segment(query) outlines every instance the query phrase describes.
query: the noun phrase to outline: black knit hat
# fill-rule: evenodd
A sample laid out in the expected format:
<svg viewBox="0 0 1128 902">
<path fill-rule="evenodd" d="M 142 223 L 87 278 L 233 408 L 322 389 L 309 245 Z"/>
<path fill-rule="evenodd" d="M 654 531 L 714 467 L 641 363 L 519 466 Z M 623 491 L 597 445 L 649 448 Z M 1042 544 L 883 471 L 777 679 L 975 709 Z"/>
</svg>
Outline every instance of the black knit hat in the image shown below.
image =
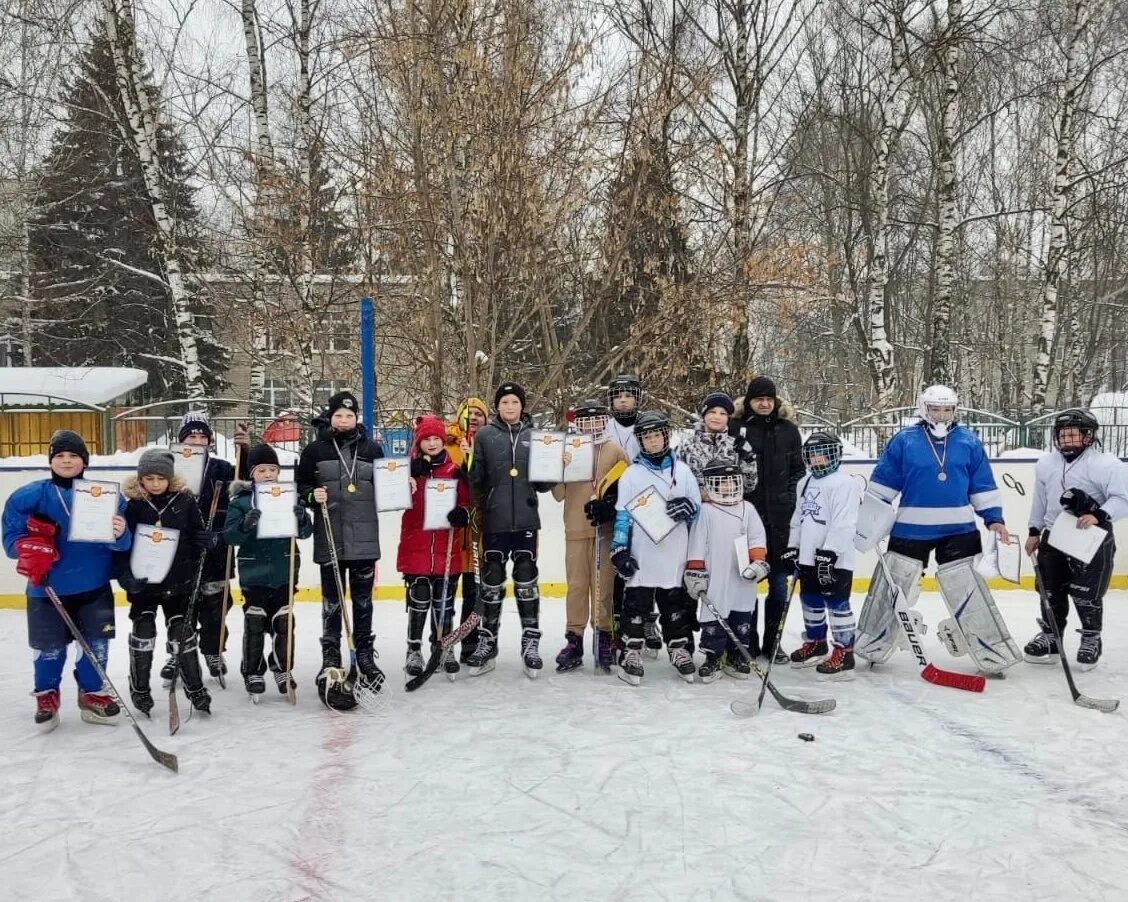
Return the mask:
<svg viewBox="0 0 1128 902">
<path fill-rule="evenodd" d="M 266 443 L 261 443 L 256 445 L 248 451 L 247 463 L 248 473 L 253 477 L 255 467 L 267 465 L 279 466 L 279 460 L 275 451 L 272 446 Z"/>
<path fill-rule="evenodd" d="M 778 397 L 776 386 L 773 380 L 766 376 L 757 376 L 750 381 L 745 397 L 750 400 L 759 397 L 769 397 L 774 398 Z"/>
<path fill-rule="evenodd" d="M 329 398 L 327 406 L 327 413 L 330 418 L 338 410 L 343 409 L 347 410 L 359 417 L 360 412 L 358 403 L 354 394 L 346 390 L 338 393 Z"/>
<path fill-rule="evenodd" d="M 48 456 L 49 462 L 55 455 L 65 452 L 70 452 L 79 456 L 86 467 L 89 463 L 89 452 L 82 437 L 73 431 L 60 429 L 53 433 L 49 443 Z"/>
<path fill-rule="evenodd" d="M 705 397 L 700 406 L 699 413 L 703 416 L 709 410 L 713 408 L 721 408 L 731 417 L 735 411 L 735 406 L 732 398 L 727 393 L 720 391 L 712 391 Z"/>
<path fill-rule="evenodd" d="M 211 443 L 214 437 L 207 413 L 202 411 L 189 411 L 182 419 L 178 434 L 178 441 L 183 442 L 189 435 L 205 435 Z"/>
<path fill-rule="evenodd" d="M 498 387 L 494 396 L 494 408 L 497 409 L 500 401 L 505 395 L 513 395 L 517 397 L 521 404 L 522 410 L 524 410 L 526 403 L 526 393 L 524 388 L 517 382 L 505 382 Z"/>
<path fill-rule="evenodd" d="M 149 475 L 160 476 L 171 482 L 174 475 L 174 458 L 172 453 L 165 448 L 149 448 L 143 452 L 138 462 L 137 473 L 139 479 Z"/>
</svg>

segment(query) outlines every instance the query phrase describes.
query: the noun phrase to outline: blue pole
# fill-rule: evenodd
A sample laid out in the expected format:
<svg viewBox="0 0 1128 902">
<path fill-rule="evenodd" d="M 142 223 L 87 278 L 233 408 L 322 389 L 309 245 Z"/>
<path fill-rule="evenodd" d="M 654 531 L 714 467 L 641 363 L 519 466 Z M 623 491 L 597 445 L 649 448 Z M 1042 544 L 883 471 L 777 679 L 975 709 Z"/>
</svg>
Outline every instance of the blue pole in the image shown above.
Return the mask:
<svg viewBox="0 0 1128 902">
<path fill-rule="evenodd" d="M 375 425 L 376 378 L 375 367 L 374 326 L 374 302 L 372 297 L 364 297 L 361 301 L 360 312 L 361 358 L 362 421 L 374 435 Z"/>
</svg>

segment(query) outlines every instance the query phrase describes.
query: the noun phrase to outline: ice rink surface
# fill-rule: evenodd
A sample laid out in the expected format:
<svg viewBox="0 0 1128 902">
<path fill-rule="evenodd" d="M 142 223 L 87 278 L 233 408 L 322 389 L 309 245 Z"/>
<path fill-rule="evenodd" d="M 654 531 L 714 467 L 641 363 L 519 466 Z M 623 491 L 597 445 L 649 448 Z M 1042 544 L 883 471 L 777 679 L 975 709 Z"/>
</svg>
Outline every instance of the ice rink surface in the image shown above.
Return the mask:
<svg viewBox="0 0 1128 902">
<path fill-rule="evenodd" d="M 395 689 L 383 714 L 333 715 L 320 705 L 312 682 L 319 663 L 317 606 L 298 605 L 296 710 L 273 689 L 252 707 L 235 672 L 225 693 L 213 683 L 213 716 L 194 716 L 170 739 L 163 692 L 146 727 L 153 742 L 181 759 L 178 777 L 153 764 L 126 723 L 113 729 L 80 722 L 68 666 L 59 729 L 39 736 L 32 722 L 31 671 L 23 611 L 0 611 L 0 823 L 0 898 L 12 900 L 438 900 L 962 900 L 1125 900 L 1128 896 L 1128 730 L 1125 710 L 1108 716 L 1072 705 L 1060 668 L 1018 664 L 979 695 L 926 684 L 907 652 L 847 683 L 819 683 L 812 672 L 777 668 L 775 682 L 786 694 L 839 699 L 836 712 L 818 717 L 785 712 L 769 698 L 756 718 L 735 718 L 728 702 L 755 694 L 756 682 L 685 685 L 661 654 L 638 689 L 592 673 L 589 647 L 585 670 L 556 675 L 552 661 L 563 640 L 563 601 L 543 603 L 545 672 L 534 683 L 520 670 L 516 613 L 507 602 L 497 670 L 451 684 L 441 672 L 412 696 L 402 692 L 405 615 L 399 603 L 376 604 L 377 646 Z M 1128 593 L 1111 592 L 1106 601 L 1105 656 L 1099 668 L 1076 678 L 1091 696 L 1128 696 Z M 1035 630 L 1036 597 L 1026 592 L 1002 592 L 998 601 L 1020 647 Z M 118 607 L 118 637 L 111 647 L 111 678 L 126 691 L 126 610 Z M 931 629 L 925 641 L 938 666 L 971 670 L 941 650 Z M 228 659 L 237 671 L 242 617 L 233 611 Z M 933 627 L 942 617 L 942 601 L 924 594 L 919 606 Z M 797 602 L 790 614 L 784 647 L 795 647 L 802 622 Z"/>
</svg>

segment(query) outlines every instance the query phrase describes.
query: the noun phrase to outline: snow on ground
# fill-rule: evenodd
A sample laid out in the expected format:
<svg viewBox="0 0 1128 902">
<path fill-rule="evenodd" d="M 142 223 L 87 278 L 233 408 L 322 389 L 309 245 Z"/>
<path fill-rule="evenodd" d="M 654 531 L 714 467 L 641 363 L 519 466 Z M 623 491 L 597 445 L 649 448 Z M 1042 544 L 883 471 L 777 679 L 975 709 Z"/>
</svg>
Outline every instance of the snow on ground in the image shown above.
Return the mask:
<svg viewBox="0 0 1128 902">
<path fill-rule="evenodd" d="M 58 731 L 35 733 L 23 613 L 0 610 L 0 817 L 5 829 L 0 864 L 3 898 L 53 900 L 448 900 L 705 900 L 1122 900 L 1128 880 L 1128 732 L 1123 711 L 1107 716 L 1071 704 L 1060 669 L 1020 664 L 980 696 L 926 684 L 907 653 L 849 683 L 817 683 L 812 672 L 776 671 L 783 692 L 839 699 L 836 713 L 816 717 L 784 712 L 768 698 L 762 714 L 745 720 L 729 713 L 729 701 L 755 694 L 752 683 L 683 684 L 663 658 L 650 663 L 640 689 L 584 671 L 556 675 L 551 665 L 563 631 L 563 602 L 544 602 L 546 672 L 534 683 L 523 677 L 518 660 L 516 611 L 506 608 L 498 670 L 451 684 L 440 674 L 410 697 L 397 688 L 384 714 L 332 715 L 315 698 L 318 608 L 298 605 L 298 708 L 272 691 L 257 708 L 248 703 L 236 674 L 227 692 L 214 688 L 214 715 L 195 717 L 169 738 L 163 697 L 145 727 L 156 744 L 179 755 L 181 772 L 175 776 L 152 764 L 127 725 L 109 729 L 80 723 L 69 676 Z M 1097 670 L 1077 676 L 1084 692 L 1097 696 L 1128 695 L 1127 593 L 1112 593 L 1108 600 L 1105 659 Z M 376 623 L 385 668 L 400 685 L 405 618 L 401 604 L 377 604 Z M 1032 593 L 1004 592 L 998 598 L 1020 645 L 1030 637 L 1036 604 Z M 126 688 L 126 612 L 120 607 L 110 675 Z M 942 667 L 968 668 L 941 651 L 930 630 L 927 647 Z M 920 605 L 929 624 L 942 617 L 939 597 L 926 594 Z M 797 605 L 789 617 L 786 645 L 794 648 L 802 622 Z M 241 616 L 231 615 L 231 649 L 240 647 Z"/>
</svg>

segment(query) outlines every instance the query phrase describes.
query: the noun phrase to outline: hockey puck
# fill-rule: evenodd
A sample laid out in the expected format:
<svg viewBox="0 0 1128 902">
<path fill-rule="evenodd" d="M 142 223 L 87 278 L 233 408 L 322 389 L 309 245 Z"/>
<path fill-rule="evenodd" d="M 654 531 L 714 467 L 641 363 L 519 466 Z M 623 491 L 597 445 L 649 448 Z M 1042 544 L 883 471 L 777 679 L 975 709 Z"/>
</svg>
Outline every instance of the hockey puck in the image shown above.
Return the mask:
<svg viewBox="0 0 1128 902">
<path fill-rule="evenodd" d="M 815 741 L 814 735 L 810 733 L 799 733 L 798 738 L 805 742 L 811 742 Z"/>
</svg>

